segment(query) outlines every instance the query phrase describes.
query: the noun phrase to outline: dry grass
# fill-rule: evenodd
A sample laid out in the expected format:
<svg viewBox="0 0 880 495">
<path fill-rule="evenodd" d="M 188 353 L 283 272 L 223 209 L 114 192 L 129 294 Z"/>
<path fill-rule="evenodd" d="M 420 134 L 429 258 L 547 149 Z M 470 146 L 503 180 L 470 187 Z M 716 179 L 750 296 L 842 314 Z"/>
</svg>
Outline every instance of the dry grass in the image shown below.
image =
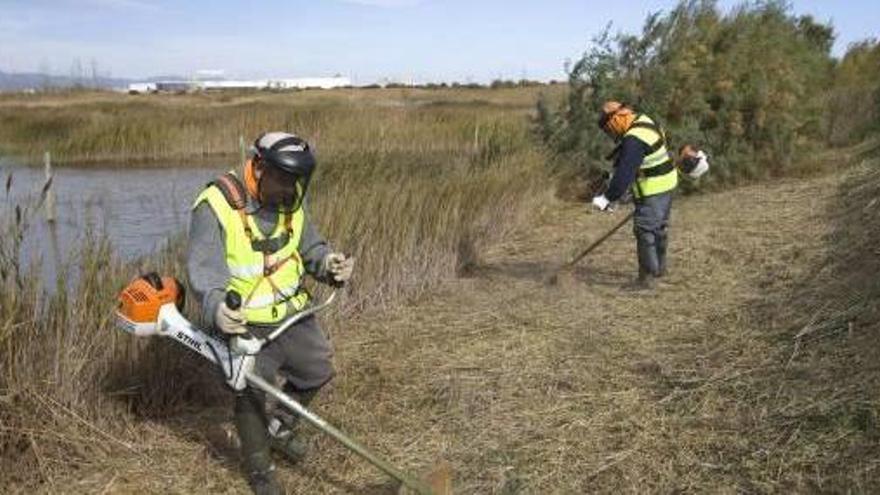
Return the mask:
<svg viewBox="0 0 880 495">
<path fill-rule="evenodd" d="M 314 124 L 313 137 L 320 148 L 321 169 L 313 181 L 311 208 L 321 229 L 340 248 L 358 258 L 358 278 L 348 287 L 337 321 L 364 308 L 382 307 L 425 292 L 441 280 L 453 278 L 475 264 L 480 249 L 532 215 L 544 195 L 542 158 L 529 143 L 525 107 L 516 100 L 529 92 L 510 93 L 508 103 L 477 103 L 452 96 L 443 103 L 398 104 L 400 100 L 367 99 L 363 107 L 349 107 L 341 93 L 329 93 L 331 100 L 305 100 L 294 114 Z M 99 240 L 82 248 L 78 285 L 72 293 L 47 297 L 33 267 L 19 266 L 20 237 L 38 209 L 5 202 L 2 212 L 5 236 L 0 239 L 0 360 L 5 372 L 0 378 L 0 443 L 5 469 L 0 485 L 29 489 L 62 490 L 55 480 L 75 472 L 94 474 L 121 454 L 160 456 L 149 426 L 151 418 L 178 418 L 182 413 L 228 402 L 214 376 L 184 353 L 161 342 L 135 342 L 112 329 L 111 316 L 116 292 L 141 268 L 180 274 L 179 248 L 172 248 L 159 256 L 128 265 L 116 261 L 108 244 Z M 151 105 L 180 105 L 194 119 L 210 118 L 213 106 L 227 107 L 217 96 L 150 99 Z M 235 100 L 234 111 L 254 117 L 260 126 L 274 127 L 271 109 L 291 95 L 259 96 L 260 102 Z M 50 112 L 56 102 L 50 98 L 24 110 L 31 103 L 11 100 L 20 116 L 45 111 L 52 122 L 63 126 L 65 113 L 91 115 L 76 108 Z M 146 122 L 128 100 L 121 107 L 136 126 Z M 77 95 L 87 105 L 107 105 L 108 95 Z M 132 467 L 145 460 L 140 457 L 125 462 Z M 378 92 L 388 98 L 396 93 Z"/>
<path fill-rule="evenodd" d="M 545 214 L 539 226 L 493 248 L 475 277 L 452 281 L 416 303 L 387 311 L 368 311 L 332 326 L 340 375 L 318 405 L 319 411 L 411 469 L 425 470 L 432 459 L 445 458 L 454 465 L 457 493 L 697 492 L 874 492 L 877 488 L 878 444 L 876 254 L 879 176 L 875 163 L 855 168 L 846 178 L 810 178 L 746 188 L 678 203 L 675 220 L 674 271 L 659 293 L 633 293 L 620 288 L 632 275 L 632 241 L 626 234 L 613 238 L 563 286 L 549 290 L 539 282 L 544 271 L 577 244 L 612 224 L 615 218 L 583 215 L 581 208 L 563 205 Z M 122 414 L 108 429 L 118 441 L 67 420 L 66 441 L 81 436 L 82 450 L 41 453 L 59 441 L 34 428 L 33 446 L 24 446 L 18 461 L 29 460 L 28 481 L 41 478 L 43 489 L 64 492 L 224 492 L 244 490 L 231 454 L 210 441 L 212 428 L 227 418 L 225 410 L 198 412 L 198 405 L 184 402 L 171 412 L 153 416 Z M 283 468 L 284 481 L 296 493 L 383 493 L 383 477 L 319 435 L 311 434 L 315 453 L 304 466 Z"/>
<path fill-rule="evenodd" d="M 545 88 L 424 90 L 414 89 L 310 91 L 290 93 L 262 93 L 129 96 L 111 93 L 89 93 L 0 96 L 0 153 L 19 157 L 22 161 L 38 162 L 45 150 L 51 150 L 56 163 L 72 163 L 80 166 L 101 163 L 123 164 L 135 162 L 159 166 L 178 166 L 207 161 L 214 163 L 234 160 L 238 155 L 239 136 L 251 139 L 259 132 L 278 129 L 294 130 L 318 146 L 323 162 L 335 162 L 355 154 L 376 150 L 393 153 L 457 152 L 487 144 L 498 126 L 518 127 L 519 123 L 506 118 L 512 115 L 521 116 L 532 110 L 538 93 L 561 94 L 562 86 Z"/>
<path fill-rule="evenodd" d="M 563 207 L 545 218 L 542 227 L 494 250 L 479 278 L 453 282 L 434 297 L 381 318 L 368 318 L 337 340 L 344 370 L 325 408 L 394 453 L 406 446 L 406 458 L 415 463 L 438 457 L 450 458 L 458 472 L 457 489 L 462 493 L 676 492 L 872 492 L 877 490 L 878 438 L 877 259 L 879 175 L 875 164 L 854 170 L 843 185 L 837 178 L 784 181 L 681 202 L 675 215 L 674 274 L 657 294 L 639 294 L 620 289 L 634 273 L 631 238 L 618 235 L 575 274 L 573 283 L 551 291 L 539 284 L 544 270 L 566 254 L 559 246 L 571 246 L 610 226 L 614 219 L 584 216 L 580 208 Z M 294 471 L 290 486 L 308 486 L 302 493 L 335 491 L 322 476 Z M 314 463 L 328 470 L 335 468 L 332 454 L 325 454 Z M 346 475 L 346 479 L 372 479 L 364 468 Z M 335 450 L 322 441 L 322 453 Z"/>
<path fill-rule="evenodd" d="M 869 160 L 841 175 L 785 180 L 679 201 L 674 212 L 672 274 L 656 293 L 634 293 L 621 288 L 635 273 L 632 238 L 621 232 L 576 269 L 568 283 L 550 289 L 541 283 L 545 272 L 616 221 L 615 217 L 584 214 L 584 206 L 557 202 L 546 192 L 532 196 L 544 200 L 544 210 L 522 209 L 520 182 L 507 182 L 505 173 L 530 160 L 512 155 L 487 162 L 476 161 L 438 185 L 423 170 L 359 190 L 357 181 L 345 182 L 344 197 L 362 197 L 372 223 L 358 223 L 356 206 L 317 198 L 315 208 L 327 212 L 321 224 L 356 247 L 364 272 L 344 314 L 330 318 L 327 326 L 336 344 L 339 376 L 315 404 L 318 412 L 409 469 L 423 472 L 435 458 L 448 459 L 456 474 L 456 493 L 713 492 L 876 492 L 878 488 L 878 327 L 877 287 L 880 177 L 877 160 Z M 11 492 L 112 493 L 229 493 L 245 491 L 233 454 L 221 439 L 230 414 L 225 394 L 215 386 L 205 393 L 205 369 L 163 342 L 135 342 L 109 328 L 110 297 L 132 268 L 115 266 L 101 250 L 88 257 L 91 277 L 73 299 L 46 306 L 30 286 L 0 295 L 0 349 L 4 373 L 0 379 L 0 486 Z M 282 465 L 282 478 L 293 493 L 389 493 L 382 475 L 312 431 L 313 454 L 303 466 Z M 465 278 L 452 278 L 469 232 L 478 232 L 483 254 Z M 377 305 L 385 291 L 413 297 L 407 305 Z M 174 271 L 174 253 L 150 263 Z M 399 282 L 397 288 L 378 285 L 384 272 Z M 525 222 L 496 223 L 511 218 L 511 211 L 522 211 Z M 379 244 L 386 239 L 396 255 L 388 257 Z M 440 193 L 427 195 L 429 182 Z"/>
</svg>

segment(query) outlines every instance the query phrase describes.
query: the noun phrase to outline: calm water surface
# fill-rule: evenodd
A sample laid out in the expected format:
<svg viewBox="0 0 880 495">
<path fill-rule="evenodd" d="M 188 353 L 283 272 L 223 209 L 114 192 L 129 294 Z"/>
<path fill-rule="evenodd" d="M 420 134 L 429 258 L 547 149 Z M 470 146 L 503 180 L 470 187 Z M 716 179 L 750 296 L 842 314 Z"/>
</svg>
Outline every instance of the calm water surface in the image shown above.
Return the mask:
<svg viewBox="0 0 880 495">
<path fill-rule="evenodd" d="M 43 211 L 32 211 L 21 254 L 23 261 L 40 263 L 44 279 L 53 281 L 58 270 L 57 261 L 63 266 L 76 264 L 76 253 L 87 240 L 106 235 L 111 242 L 116 253 L 125 259 L 132 259 L 153 252 L 174 235 L 186 231 L 189 219 L 189 208 L 194 198 L 204 185 L 228 167 L 180 167 L 163 168 L 108 167 L 83 169 L 72 167 L 55 168 L 53 186 L 55 191 L 57 216 L 55 235 L 60 260 L 56 260 L 51 232 Z M 46 178 L 43 169 L 22 167 L 0 159 L 0 177 L 2 181 L 0 192 L 0 224 L 4 224 L 17 205 L 34 210 Z M 6 192 L 5 186 L 11 174 L 12 180 L 10 191 Z"/>
</svg>

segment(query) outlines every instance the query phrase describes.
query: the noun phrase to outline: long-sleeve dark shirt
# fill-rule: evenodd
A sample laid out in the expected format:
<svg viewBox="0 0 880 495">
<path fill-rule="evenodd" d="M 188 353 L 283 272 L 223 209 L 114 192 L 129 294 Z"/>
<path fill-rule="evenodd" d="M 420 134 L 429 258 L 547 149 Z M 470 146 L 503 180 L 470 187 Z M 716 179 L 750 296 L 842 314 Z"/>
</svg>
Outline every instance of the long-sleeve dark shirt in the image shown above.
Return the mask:
<svg viewBox="0 0 880 495">
<path fill-rule="evenodd" d="M 605 194 L 606 199 L 612 202 L 620 199 L 632 185 L 636 179 L 639 167 L 643 162 L 644 158 L 651 153 L 651 148 L 642 141 L 634 136 L 625 136 L 620 143 L 616 156 L 614 167 L 614 172 Z"/>
</svg>

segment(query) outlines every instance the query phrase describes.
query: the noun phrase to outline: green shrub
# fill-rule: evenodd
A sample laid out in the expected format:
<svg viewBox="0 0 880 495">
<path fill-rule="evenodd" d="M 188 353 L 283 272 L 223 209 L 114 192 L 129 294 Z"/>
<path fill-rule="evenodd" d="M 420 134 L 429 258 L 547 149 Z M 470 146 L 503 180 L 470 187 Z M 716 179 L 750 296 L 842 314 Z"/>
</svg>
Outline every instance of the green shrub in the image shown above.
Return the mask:
<svg viewBox="0 0 880 495">
<path fill-rule="evenodd" d="M 564 163 L 573 164 L 590 172 L 599 171 L 612 144 L 596 127 L 595 121 L 602 102 L 608 99 L 623 100 L 656 119 L 665 127 L 674 148 L 687 141 L 706 147 L 715 158 L 715 181 L 732 181 L 781 173 L 802 153 L 822 138 L 823 96 L 832 82 L 834 66 L 830 51 L 834 36 L 831 26 L 818 23 L 808 16 L 794 17 L 785 2 L 773 1 L 743 4 L 724 15 L 712 0 L 686 0 L 666 15 L 650 14 L 640 35 L 611 35 L 608 29 L 595 39 L 592 48 L 569 69 L 570 91 L 564 104 L 554 110 L 539 102 L 536 125 L 539 136 Z"/>
</svg>

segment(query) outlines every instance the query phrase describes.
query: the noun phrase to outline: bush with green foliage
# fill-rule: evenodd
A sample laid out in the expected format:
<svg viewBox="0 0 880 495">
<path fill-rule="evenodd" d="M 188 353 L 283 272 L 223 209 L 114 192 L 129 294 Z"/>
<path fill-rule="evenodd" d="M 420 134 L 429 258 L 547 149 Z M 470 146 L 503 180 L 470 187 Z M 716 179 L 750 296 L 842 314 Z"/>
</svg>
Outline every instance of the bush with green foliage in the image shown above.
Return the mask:
<svg viewBox="0 0 880 495">
<path fill-rule="evenodd" d="M 827 138 L 830 143 L 837 145 L 851 144 L 865 139 L 869 133 L 880 131 L 880 43 L 876 40 L 868 40 L 851 45 L 836 69 L 835 74 L 834 85 L 829 95 L 827 109 L 828 133 Z"/>
<path fill-rule="evenodd" d="M 706 148 L 713 155 L 714 171 L 710 181 L 725 182 L 783 173 L 802 151 L 808 151 L 824 138 L 825 97 L 834 78 L 834 61 L 830 54 L 834 36 L 832 26 L 818 23 L 810 16 L 793 16 L 787 3 L 778 0 L 743 4 L 724 14 L 713 0 L 685 0 L 667 14 L 650 14 L 640 35 L 611 35 L 607 28 L 578 62 L 569 67 L 569 95 L 560 107 L 552 108 L 545 100 L 537 103 L 536 131 L 562 163 L 575 164 L 593 174 L 607 167 L 603 160 L 613 145 L 596 127 L 599 108 L 604 100 L 619 99 L 654 118 L 666 129 L 673 148 L 688 141 Z"/>
</svg>

